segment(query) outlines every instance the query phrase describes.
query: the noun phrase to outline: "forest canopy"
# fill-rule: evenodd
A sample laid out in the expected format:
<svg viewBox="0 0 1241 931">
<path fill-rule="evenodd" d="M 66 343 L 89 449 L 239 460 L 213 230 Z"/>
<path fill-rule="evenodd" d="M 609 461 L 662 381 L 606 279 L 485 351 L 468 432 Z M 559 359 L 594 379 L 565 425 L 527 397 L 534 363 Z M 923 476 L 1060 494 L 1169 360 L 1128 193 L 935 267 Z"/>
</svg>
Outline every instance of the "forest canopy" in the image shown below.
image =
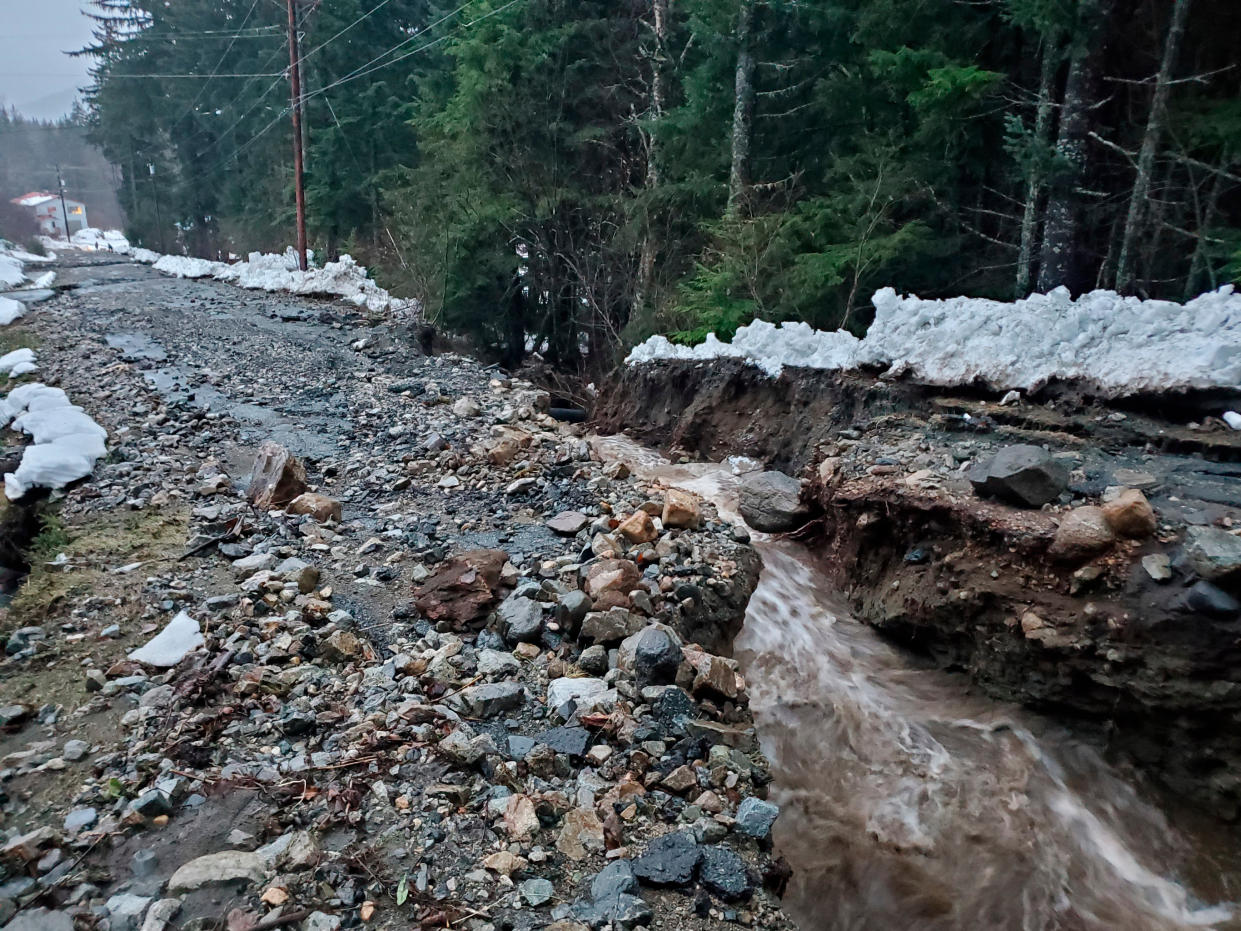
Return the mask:
<svg viewBox="0 0 1241 931">
<path fill-rule="evenodd" d="M 1231 0 L 649 0 L 302 0 L 298 4 L 309 236 L 320 254 L 354 253 L 390 287 L 422 301 L 429 317 L 470 335 L 511 364 L 536 345 L 554 365 L 607 367 L 625 342 L 658 330 L 692 341 L 757 317 L 863 330 L 870 317 L 869 295 L 885 284 L 926 297 L 966 294 L 1007 299 L 1060 285 L 1180 300 L 1236 279 L 1241 261 L 1241 74 L 1235 55 L 1241 7 Z M 284 4 L 251 0 L 91 0 L 97 24 L 90 109 L 94 137 L 125 176 L 120 192 L 133 236 L 147 246 L 215 258 L 256 248 L 282 248 L 292 240 L 293 202 Z"/>
</svg>

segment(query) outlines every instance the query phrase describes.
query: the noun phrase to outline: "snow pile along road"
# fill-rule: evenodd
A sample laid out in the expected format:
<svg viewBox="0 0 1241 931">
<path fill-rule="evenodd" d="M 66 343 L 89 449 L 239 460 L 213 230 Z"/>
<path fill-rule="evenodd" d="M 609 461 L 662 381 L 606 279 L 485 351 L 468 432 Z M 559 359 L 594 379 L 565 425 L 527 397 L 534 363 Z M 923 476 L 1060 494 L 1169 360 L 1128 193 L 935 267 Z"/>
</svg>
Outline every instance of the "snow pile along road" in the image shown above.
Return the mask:
<svg viewBox="0 0 1241 931">
<path fill-rule="evenodd" d="M 846 333 L 816 331 L 803 324 L 774 325 L 759 321 L 740 329 L 730 345 L 713 338 L 694 348 L 675 346 L 662 337 L 654 337 L 634 349 L 626 360 L 630 365 L 665 358 L 682 359 L 743 358 L 776 378 L 786 365 L 833 370 L 868 365 L 887 365 L 889 376 L 906 375 L 921 383 L 947 386 L 982 382 L 993 388 L 1032 390 L 1054 381 L 1078 380 L 1093 384 L 1111 396 L 1190 388 L 1241 388 L 1241 297 L 1228 285 L 1183 304 L 1121 296 L 1111 291 L 1093 291 L 1074 300 L 1064 287 L 1012 303 L 970 298 L 925 300 L 883 288 L 872 298 L 877 314 L 864 340 Z"/>
<path fill-rule="evenodd" d="M 35 486 L 58 489 L 91 473 L 97 460 L 106 455 L 107 432 L 90 418 L 82 409 L 71 404 L 64 391 L 37 382 L 16 387 L 0 404 L 0 422 L 12 422 L 12 429 L 30 434 L 34 443 L 25 448 L 18 469 L 4 476 L 4 491 L 9 500 L 19 499 Z"/>
<path fill-rule="evenodd" d="M 11 298 L 4 297 L 0 297 L 0 326 L 7 326 L 24 315 L 25 311 L 25 305 L 18 301 Z"/>
<path fill-rule="evenodd" d="M 109 251 L 119 254 L 131 254 L 132 248 L 126 237 L 119 230 L 102 230 L 95 228 L 85 228 L 72 234 L 69 244 L 72 248 L 76 248 L 88 251 Z M 63 241 L 56 245 L 64 246 Z"/>
<path fill-rule="evenodd" d="M 28 264 L 38 264 L 54 261 L 56 256 L 52 254 L 41 256 L 30 253 L 17 247 L 5 240 L 0 239 L 0 290 L 19 290 L 42 289 L 50 287 L 55 279 L 55 272 L 49 271 L 31 280 L 23 267 Z M 6 325 L 22 315 L 24 308 L 15 313 L 13 308 L 7 307 L 6 302 L 12 303 L 12 299 L 0 298 L 0 318 L 8 315 L 8 319 L 0 319 L 0 325 Z"/>
<path fill-rule="evenodd" d="M 417 302 L 396 298 L 367 276 L 367 270 L 348 255 L 342 255 L 339 260 L 303 272 L 298 267 L 296 252 L 290 248 L 283 254 L 250 253 L 247 261 L 231 264 L 175 255 L 157 256 L 152 263 L 156 270 L 183 278 L 212 278 L 248 289 L 289 293 L 303 296 L 336 297 L 372 311 L 398 313 L 417 310 Z M 143 255 L 134 257 L 140 262 L 155 254 L 142 249 Z"/>
</svg>

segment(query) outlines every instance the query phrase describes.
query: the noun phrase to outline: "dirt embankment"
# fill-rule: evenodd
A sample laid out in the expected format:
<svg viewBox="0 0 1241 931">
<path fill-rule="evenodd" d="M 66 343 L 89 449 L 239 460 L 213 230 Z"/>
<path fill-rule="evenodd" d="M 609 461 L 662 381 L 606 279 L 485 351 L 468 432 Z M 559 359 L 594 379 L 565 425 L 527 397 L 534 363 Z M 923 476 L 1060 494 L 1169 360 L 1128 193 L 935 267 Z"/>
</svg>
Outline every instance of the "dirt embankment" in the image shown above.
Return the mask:
<svg viewBox="0 0 1241 931">
<path fill-rule="evenodd" d="M 1241 576 L 1229 570 L 1207 580 L 1186 553 L 1186 542 L 1202 528 L 1226 533 L 1241 524 L 1241 436 L 1209 415 L 1223 410 L 1220 397 L 1197 396 L 1107 406 L 1076 391 L 1060 391 L 1005 407 L 977 392 L 948 393 L 856 375 L 800 371 L 773 381 L 747 365 L 666 363 L 629 369 L 601 407 L 601 425 L 697 455 L 745 454 L 806 479 L 805 494 L 818 516 L 799 533 L 823 551 L 825 570 L 860 618 L 944 668 L 966 671 L 985 692 L 1066 718 L 1177 791 L 1231 818 L 1241 813 Z M 1045 447 L 1070 473 L 1068 490 L 1043 509 L 1020 508 L 978 497 L 964 472 L 1005 446 L 1020 443 Z M 1059 526 L 1075 509 L 1103 504 L 1121 488 L 1138 488 L 1155 508 L 1155 531 L 1068 558 L 1051 547 Z"/>
</svg>

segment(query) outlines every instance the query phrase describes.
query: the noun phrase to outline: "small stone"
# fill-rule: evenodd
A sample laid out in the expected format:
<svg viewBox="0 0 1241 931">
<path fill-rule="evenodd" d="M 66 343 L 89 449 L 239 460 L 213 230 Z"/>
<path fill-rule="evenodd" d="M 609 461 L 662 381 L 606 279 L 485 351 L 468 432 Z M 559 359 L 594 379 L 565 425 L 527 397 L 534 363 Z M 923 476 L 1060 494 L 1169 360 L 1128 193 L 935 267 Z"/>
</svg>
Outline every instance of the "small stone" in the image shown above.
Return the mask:
<svg viewBox="0 0 1241 931">
<path fill-rule="evenodd" d="M 364 652 L 361 642 L 353 633 L 343 630 L 337 630 L 332 632 L 322 644 L 322 651 L 324 658 L 331 662 L 344 663 L 350 662 L 362 657 Z"/>
<path fill-rule="evenodd" d="M 342 503 L 326 495 L 313 492 L 305 492 L 291 501 L 286 508 L 287 512 L 291 514 L 309 516 L 318 523 L 338 522 L 342 520 Z"/>
<path fill-rule="evenodd" d="M 779 813 L 779 807 L 769 802 L 751 796 L 743 800 L 738 807 L 735 824 L 735 831 L 760 839 L 765 838 L 770 835 L 771 829 Z"/>
<path fill-rule="evenodd" d="M 682 765 L 672 771 L 661 780 L 661 786 L 669 791 L 680 794 L 698 786 L 698 781 L 694 770 L 689 765 Z"/>
<path fill-rule="evenodd" d="M 543 626 L 543 613 L 541 604 L 531 598 L 520 596 L 513 596 L 504 601 L 497 611 L 506 640 L 512 644 L 523 642 L 532 643 L 540 639 Z"/>
<path fill-rule="evenodd" d="M 254 853 L 237 850 L 227 850 L 198 857 L 180 866 L 173 874 L 168 883 L 168 891 L 173 892 L 192 891 L 203 887 L 236 883 L 246 885 L 259 882 L 264 876 L 262 860 Z"/>
<path fill-rule="evenodd" d="M 171 814 L 173 810 L 171 802 L 168 797 L 163 791 L 156 789 L 148 789 L 130 803 L 130 809 L 148 819 Z"/>
<path fill-rule="evenodd" d="M 1103 514 L 1107 523 L 1118 536 L 1139 539 L 1152 535 L 1157 528 L 1156 516 L 1151 506 L 1141 491 L 1132 488 L 1123 490 L 1117 497 L 1103 505 Z"/>
<path fill-rule="evenodd" d="M 450 699 L 449 703 L 455 707 L 461 709 L 475 717 L 493 717 L 519 707 L 523 701 L 524 691 L 520 683 L 510 682 L 495 682 L 469 687 Z"/>
<path fill-rule="evenodd" d="M 682 649 L 670 633 L 655 626 L 650 626 L 635 635 L 636 641 L 634 645 L 634 671 L 639 688 L 654 684 L 661 685 L 674 682 L 683 657 Z"/>
<path fill-rule="evenodd" d="M 592 598 L 597 598 L 605 592 L 613 591 L 626 594 L 635 587 L 640 579 L 640 573 L 636 565 L 631 561 L 618 559 L 602 559 L 591 565 L 588 571 L 584 589 Z"/>
<path fill-rule="evenodd" d="M 1093 506 L 1075 508 L 1064 516 L 1048 551 L 1053 558 L 1065 561 L 1077 561 L 1089 558 L 1109 548 L 1115 542 L 1115 536 L 1101 508 Z"/>
<path fill-rule="evenodd" d="M 503 818 L 504 828 L 511 837 L 519 839 L 526 839 L 537 833 L 541 826 L 532 800 L 524 794 L 515 794 L 508 797 Z"/>
<path fill-rule="evenodd" d="M 561 830 L 556 842 L 556 848 L 569 859 L 579 861 L 583 860 L 593 851 L 603 850 L 604 844 L 604 829 L 599 817 L 593 810 L 584 808 L 570 810 L 564 817 Z"/>
<path fill-rule="evenodd" d="M 75 762 L 84 758 L 90 749 L 90 745 L 85 741 L 76 739 L 67 740 L 62 749 L 62 756 L 66 761 Z"/>
<path fill-rule="evenodd" d="M 1152 553 L 1143 557 L 1141 561 L 1143 568 L 1153 581 L 1164 582 L 1171 580 L 1172 576 L 1171 562 L 1169 556 L 1164 553 Z"/>
<path fill-rule="evenodd" d="M 521 883 L 519 888 L 522 899 L 532 907 L 538 907 L 550 901 L 554 894 L 554 887 L 550 881 L 540 878 L 532 878 Z"/>
<path fill-rule="evenodd" d="M 547 521 L 547 526 L 555 533 L 566 536 L 574 536 L 591 523 L 589 517 L 577 511 L 564 511 Z"/>
<path fill-rule="evenodd" d="M 94 826 L 98 819 L 98 811 L 92 807 L 84 807 L 71 810 L 66 816 L 64 822 L 64 829 L 67 834 L 73 835 Z"/>
<path fill-rule="evenodd" d="M 617 531 L 631 543 L 636 544 L 642 544 L 651 542 L 657 539 L 659 535 L 651 516 L 640 509 L 624 521 L 617 527 Z"/>
<path fill-rule="evenodd" d="M 1228 620 L 1241 615 L 1241 602 L 1211 582 L 1200 581 L 1189 587 L 1185 597 L 1186 605 L 1191 611 L 1222 620 Z"/>
<path fill-rule="evenodd" d="M 110 896 L 105 905 L 111 925 L 111 931 L 138 931 L 139 923 L 151 902 L 152 897 L 136 895 L 129 892 Z"/>
</svg>

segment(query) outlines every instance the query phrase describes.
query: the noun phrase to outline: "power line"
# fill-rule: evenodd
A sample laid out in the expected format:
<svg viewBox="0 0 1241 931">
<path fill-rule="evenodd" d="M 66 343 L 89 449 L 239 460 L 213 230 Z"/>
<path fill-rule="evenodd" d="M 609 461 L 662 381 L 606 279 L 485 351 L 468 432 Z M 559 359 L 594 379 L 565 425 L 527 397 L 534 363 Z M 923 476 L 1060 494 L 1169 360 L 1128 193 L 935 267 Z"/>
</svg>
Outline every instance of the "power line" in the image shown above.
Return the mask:
<svg viewBox="0 0 1241 931">
<path fill-rule="evenodd" d="M 203 83 L 193 100 L 183 113 L 173 121 L 174 125 L 192 111 L 204 94 L 207 87 L 219 71 L 236 41 L 236 35 L 229 42 L 212 72 Z M 240 29 L 244 29 L 258 4 L 258 0 L 253 0 L 250 7 L 242 21 Z"/>
</svg>

